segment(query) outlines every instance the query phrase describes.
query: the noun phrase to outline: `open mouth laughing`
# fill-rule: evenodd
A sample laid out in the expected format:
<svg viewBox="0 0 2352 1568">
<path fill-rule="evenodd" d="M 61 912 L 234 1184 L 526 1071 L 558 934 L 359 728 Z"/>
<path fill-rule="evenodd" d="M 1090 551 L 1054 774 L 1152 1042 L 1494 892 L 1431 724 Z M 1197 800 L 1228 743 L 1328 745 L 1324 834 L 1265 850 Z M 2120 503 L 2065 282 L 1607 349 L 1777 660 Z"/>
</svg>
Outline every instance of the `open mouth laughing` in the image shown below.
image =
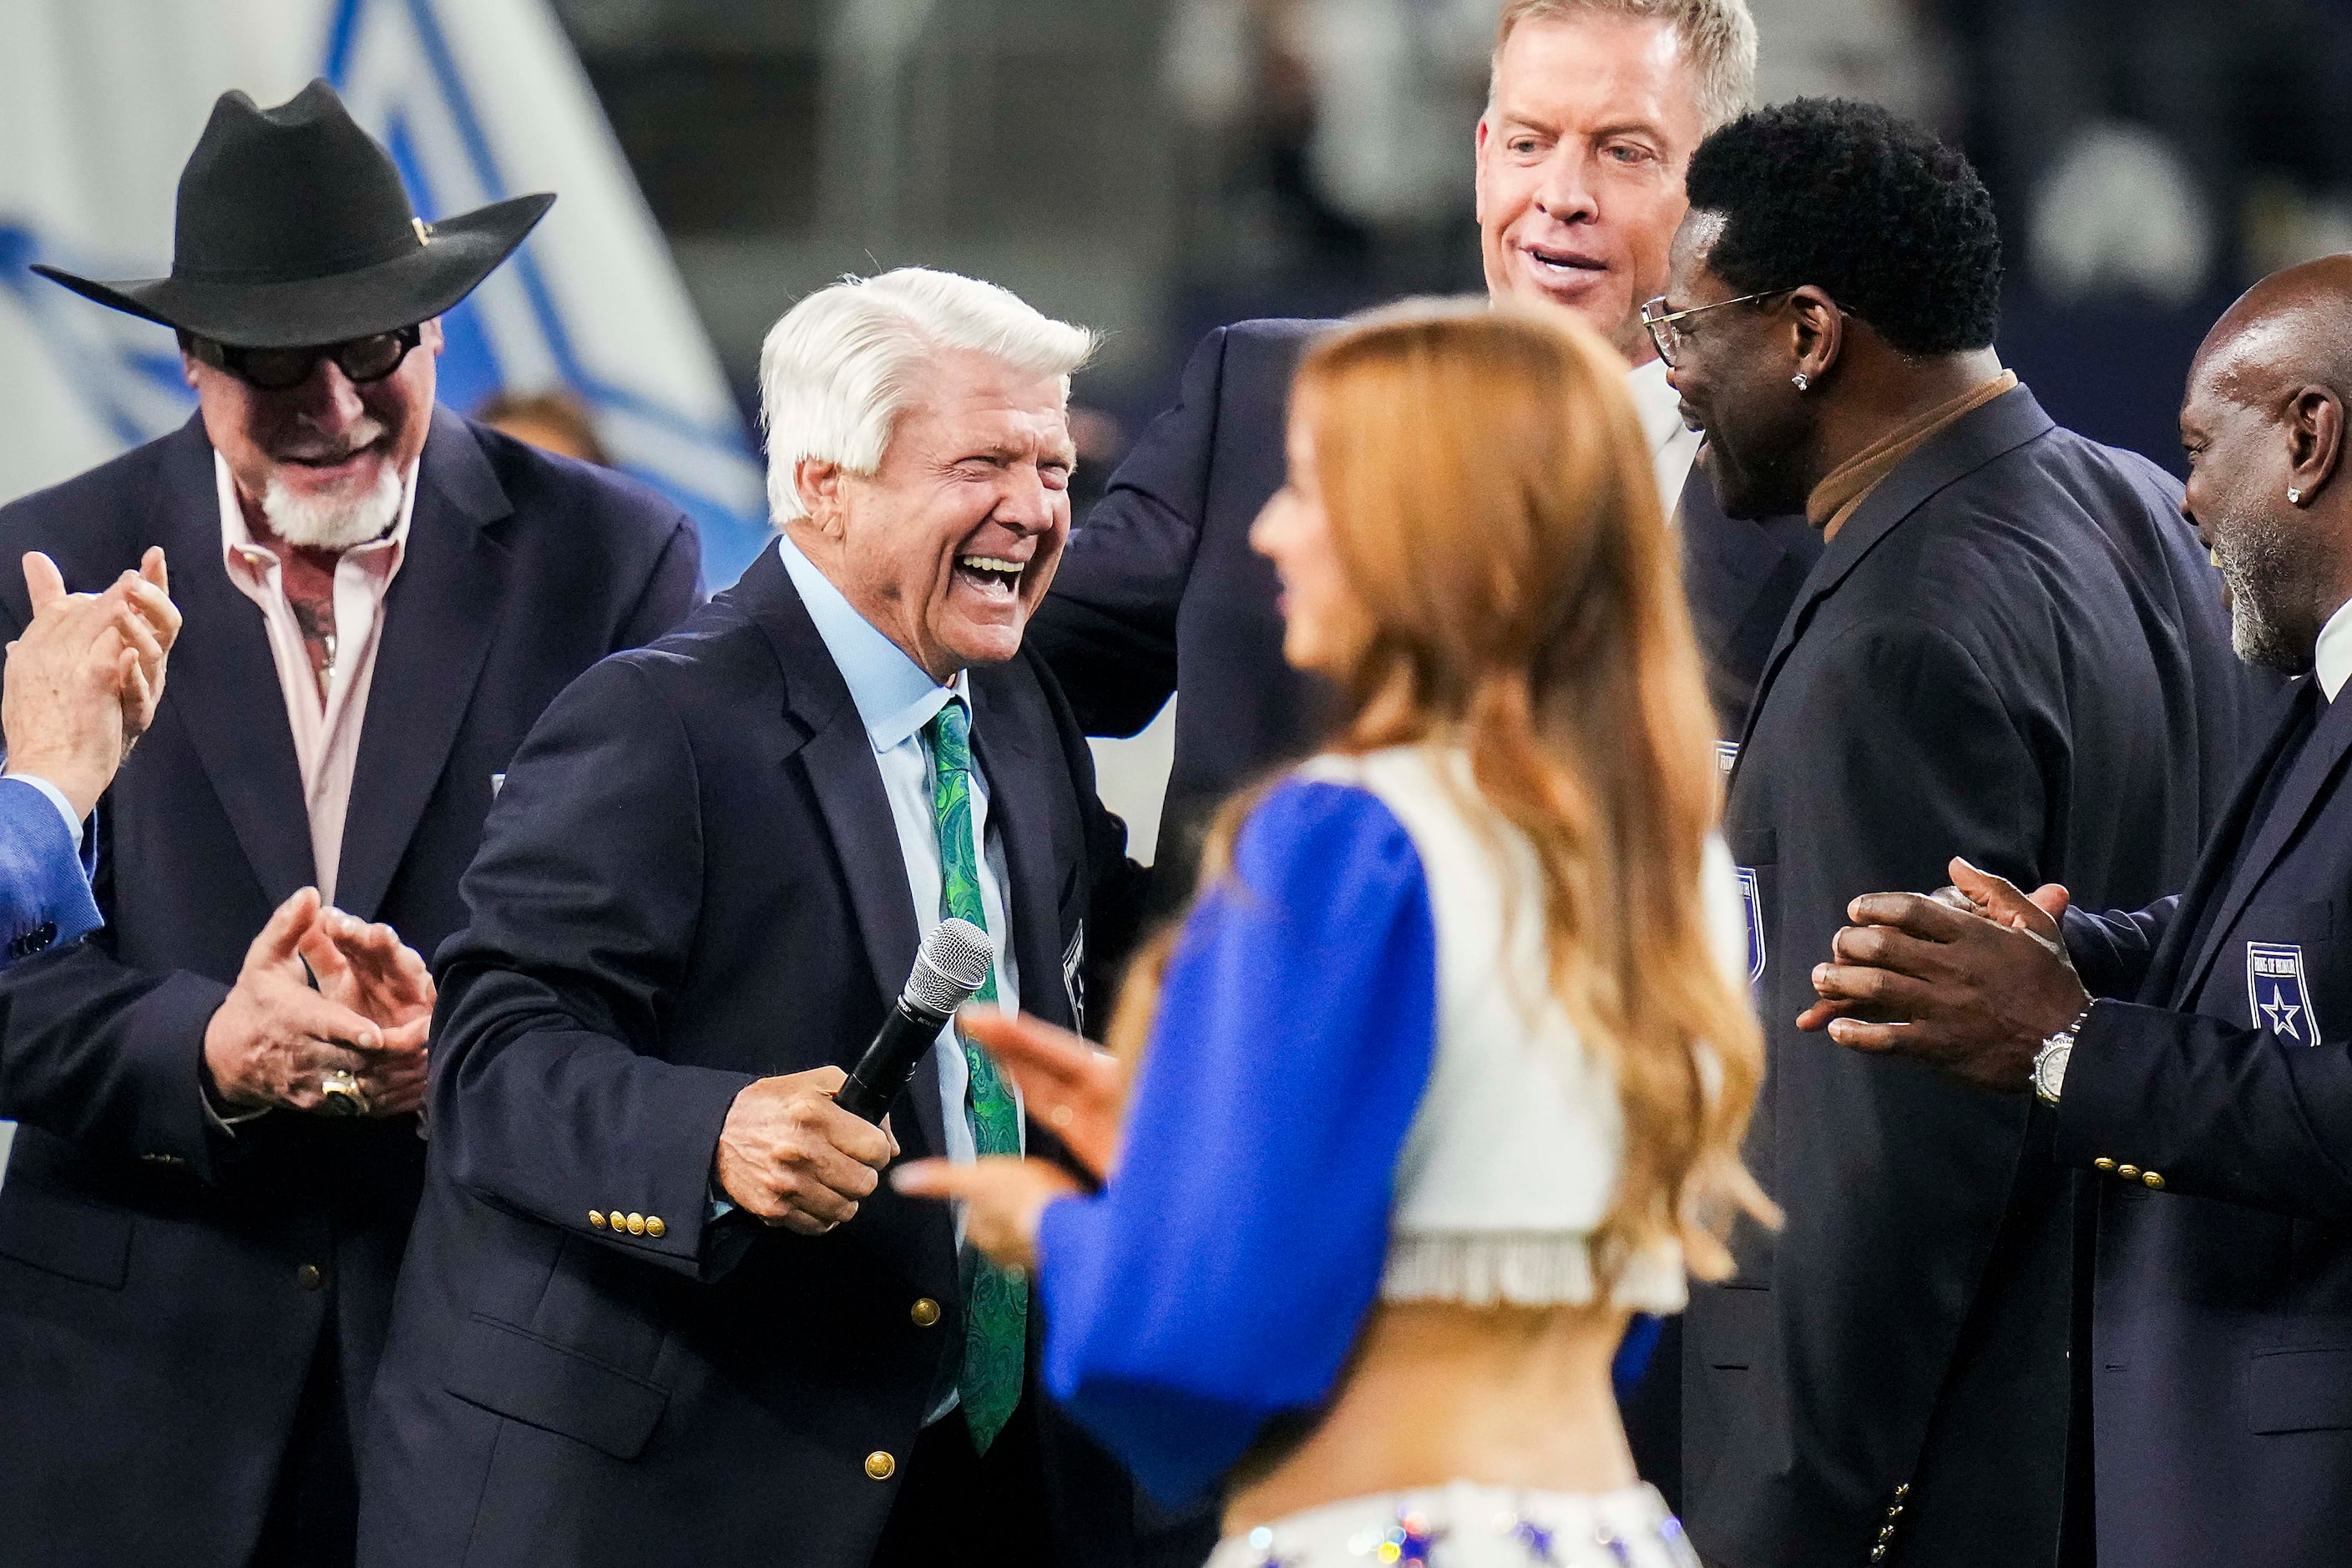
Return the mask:
<svg viewBox="0 0 2352 1568">
<path fill-rule="evenodd" d="M 989 600 L 1009 603 L 1017 598 L 1029 563 L 998 556 L 966 553 L 957 557 L 954 570 L 957 580 Z"/>
</svg>

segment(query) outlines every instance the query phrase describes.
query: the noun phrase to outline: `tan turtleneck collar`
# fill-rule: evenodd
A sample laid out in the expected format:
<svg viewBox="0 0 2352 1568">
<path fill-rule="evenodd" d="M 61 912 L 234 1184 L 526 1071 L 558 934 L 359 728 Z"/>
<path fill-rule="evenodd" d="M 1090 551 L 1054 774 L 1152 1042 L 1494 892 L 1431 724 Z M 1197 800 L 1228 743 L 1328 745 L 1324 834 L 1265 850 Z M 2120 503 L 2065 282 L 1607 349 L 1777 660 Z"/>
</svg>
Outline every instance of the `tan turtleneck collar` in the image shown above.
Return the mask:
<svg viewBox="0 0 2352 1568">
<path fill-rule="evenodd" d="M 1812 489 L 1806 504 L 1809 520 L 1832 541 L 1843 525 L 1885 479 L 1923 445 L 1964 416 L 2017 386 L 2020 381 L 2012 371 L 2007 371 L 1972 390 L 1908 421 L 1832 470 Z"/>
</svg>

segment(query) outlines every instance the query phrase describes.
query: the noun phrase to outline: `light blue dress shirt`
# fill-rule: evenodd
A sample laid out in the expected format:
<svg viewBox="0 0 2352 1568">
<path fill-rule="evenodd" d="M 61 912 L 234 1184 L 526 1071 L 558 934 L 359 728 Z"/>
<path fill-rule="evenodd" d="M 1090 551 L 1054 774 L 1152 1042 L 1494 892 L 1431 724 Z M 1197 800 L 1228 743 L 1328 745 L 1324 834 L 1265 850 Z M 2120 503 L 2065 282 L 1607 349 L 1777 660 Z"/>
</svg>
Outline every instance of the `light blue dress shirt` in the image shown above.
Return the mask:
<svg viewBox="0 0 2352 1568">
<path fill-rule="evenodd" d="M 873 746 L 908 872 L 908 892 L 918 931 L 926 932 L 941 919 L 941 863 L 932 803 L 934 773 L 919 731 L 950 700 L 970 703 L 968 673 L 959 673 L 953 686 L 942 687 L 854 608 L 841 592 L 789 539 L 779 536 L 779 555 L 846 685 Z M 1009 923 L 1003 894 L 1008 879 L 1001 834 L 992 831 L 987 780 L 976 759 L 971 786 L 973 829 L 984 847 L 978 867 L 978 880 L 995 960 L 997 995 L 1007 1013 L 1018 1011 L 1019 975 L 1008 942 Z M 967 1107 L 969 1068 L 950 1026 L 932 1050 L 946 1131 L 946 1157 L 960 1164 L 974 1161 L 977 1142 Z"/>
<path fill-rule="evenodd" d="M 777 552 L 846 686 L 871 742 L 907 869 L 908 889 L 918 930 L 926 932 L 941 919 L 942 868 L 933 807 L 934 769 L 919 732 L 950 700 L 970 704 L 969 673 L 959 672 L 952 686 L 940 686 L 911 658 L 861 616 L 835 584 L 785 536 L 778 537 Z M 1003 891 L 1009 883 L 1001 834 L 992 830 L 987 779 L 975 755 L 971 779 L 971 822 L 983 849 L 976 869 L 992 947 L 999 1004 L 1007 1012 L 1018 1012 L 1019 983 Z M 970 1068 L 950 1026 L 942 1030 L 929 1057 L 940 1099 L 947 1159 L 960 1165 L 976 1161 L 976 1134 L 968 1106 Z M 926 1422 L 936 1422 L 956 1407 L 958 1397 L 951 1375 Z M 965 1246 L 965 1220 L 961 1204 L 953 1219 L 959 1251 Z M 1019 1089 L 1007 1075 L 1006 1082 L 1020 1110 Z"/>
</svg>

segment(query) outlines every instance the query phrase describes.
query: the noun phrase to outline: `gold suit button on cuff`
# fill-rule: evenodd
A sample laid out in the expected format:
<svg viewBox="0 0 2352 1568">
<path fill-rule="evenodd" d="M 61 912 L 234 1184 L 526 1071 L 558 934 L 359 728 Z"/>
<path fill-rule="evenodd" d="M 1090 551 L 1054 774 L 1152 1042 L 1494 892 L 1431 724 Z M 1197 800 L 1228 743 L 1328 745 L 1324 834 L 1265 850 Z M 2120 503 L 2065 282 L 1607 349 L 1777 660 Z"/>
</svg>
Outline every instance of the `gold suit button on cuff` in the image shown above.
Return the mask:
<svg viewBox="0 0 2352 1568">
<path fill-rule="evenodd" d="M 298 1268 L 296 1278 L 299 1287 L 305 1290 L 317 1290 L 322 1288 L 324 1281 L 323 1270 L 317 1264 L 304 1263 Z"/>
<path fill-rule="evenodd" d="M 2095 1169 L 2103 1173 L 2111 1172 L 2116 1169 L 2116 1162 L 2110 1157 L 2099 1156 L 2093 1163 Z"/>
<path fill-rule="evenodd" d="M 2143 1173 L 2141 1179 L 2147 1189 L 2160 1190 L 2166 1185 L 2165 1179 L 2158 1172 L 2151 1170 Z"/>
<path fill-rule="evenodd" d="M 2126 1163 L 2117 1167 L 2116 1173 L 2126 1181 L 2137 1180 L 2140 1175 L 2140 1171 L 2136 1165 Z"/>
<path fill-rule="evenodd" d="M 940 1321 L 941 1314 L 939 1303 L 930 1298 L 921 1298 L 913 1303 L 909 1314 L 912 1321 L 917 1327 L 927 1328 L 936 1325 Z"/>
<path fill-rule="evenodd" d="M 628 1232 L 634 1236 L 643 1236 L 646 1231 L 646 1221 L 642 1214 L 633 1212 L 627 1215 L 625 1223 Z"/>
<path fill-rule="evenodd" d="M 645 1234 L 657 1239 L 667 1234 L 667 1224 L 659 1215 L 648 1215 L 645 1223 Z"/>
<path fill-rule="evenodd" d="M 606 1227 L 607 1222 L 605 1215 L 600 1210 L 590 1210 L 588 1216 L 588 1220 L 592 1227 L 602 1230 Z"/>
<path fill-rule="evenodd" d="M 864 1464 L 865 1473 L 872 1479 L 877 1481 L 887 1480 L 895 1473 L 896 1458 L 887 1451 L 876 1451 L 867 1456 Z"/>
</svg>

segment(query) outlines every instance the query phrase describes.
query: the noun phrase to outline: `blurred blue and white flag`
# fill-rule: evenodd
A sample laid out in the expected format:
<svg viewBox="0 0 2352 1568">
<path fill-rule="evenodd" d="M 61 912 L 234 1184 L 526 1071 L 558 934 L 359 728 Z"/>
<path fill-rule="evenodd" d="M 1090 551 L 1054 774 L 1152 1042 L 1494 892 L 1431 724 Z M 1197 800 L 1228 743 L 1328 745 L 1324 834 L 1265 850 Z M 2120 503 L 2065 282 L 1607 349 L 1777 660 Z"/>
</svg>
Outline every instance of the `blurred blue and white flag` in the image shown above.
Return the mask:
<svg viewBox="0 0 2352 1568">
<path fill-rule="evenodd" d="M 169 268 L 176 177 L 220 91 L 241 87 L 265 106 L 283 101 L 314 76 L 326 76 L 397 160 L 420 214 L 429 219 L 532 190 L 557 191 L 559 202 L 519 253 L 449 317 L 439 374 L 442 401 L 469 410 L 494 391 L 568 388 L 592 411 L 599 437 L 618 465 L 668 494 L 700 524 L 709 584 L 730 584 L 768 539 L 761 470 L 709 345 L 577 58 L 543 0 L 0 0 L 0 500 L 53 483 L 180 424 L 193 406 L 169 331 L 85 301 L 26 270 L 37 259 L 102 278 L 160 276 Z"/>
</svg>

